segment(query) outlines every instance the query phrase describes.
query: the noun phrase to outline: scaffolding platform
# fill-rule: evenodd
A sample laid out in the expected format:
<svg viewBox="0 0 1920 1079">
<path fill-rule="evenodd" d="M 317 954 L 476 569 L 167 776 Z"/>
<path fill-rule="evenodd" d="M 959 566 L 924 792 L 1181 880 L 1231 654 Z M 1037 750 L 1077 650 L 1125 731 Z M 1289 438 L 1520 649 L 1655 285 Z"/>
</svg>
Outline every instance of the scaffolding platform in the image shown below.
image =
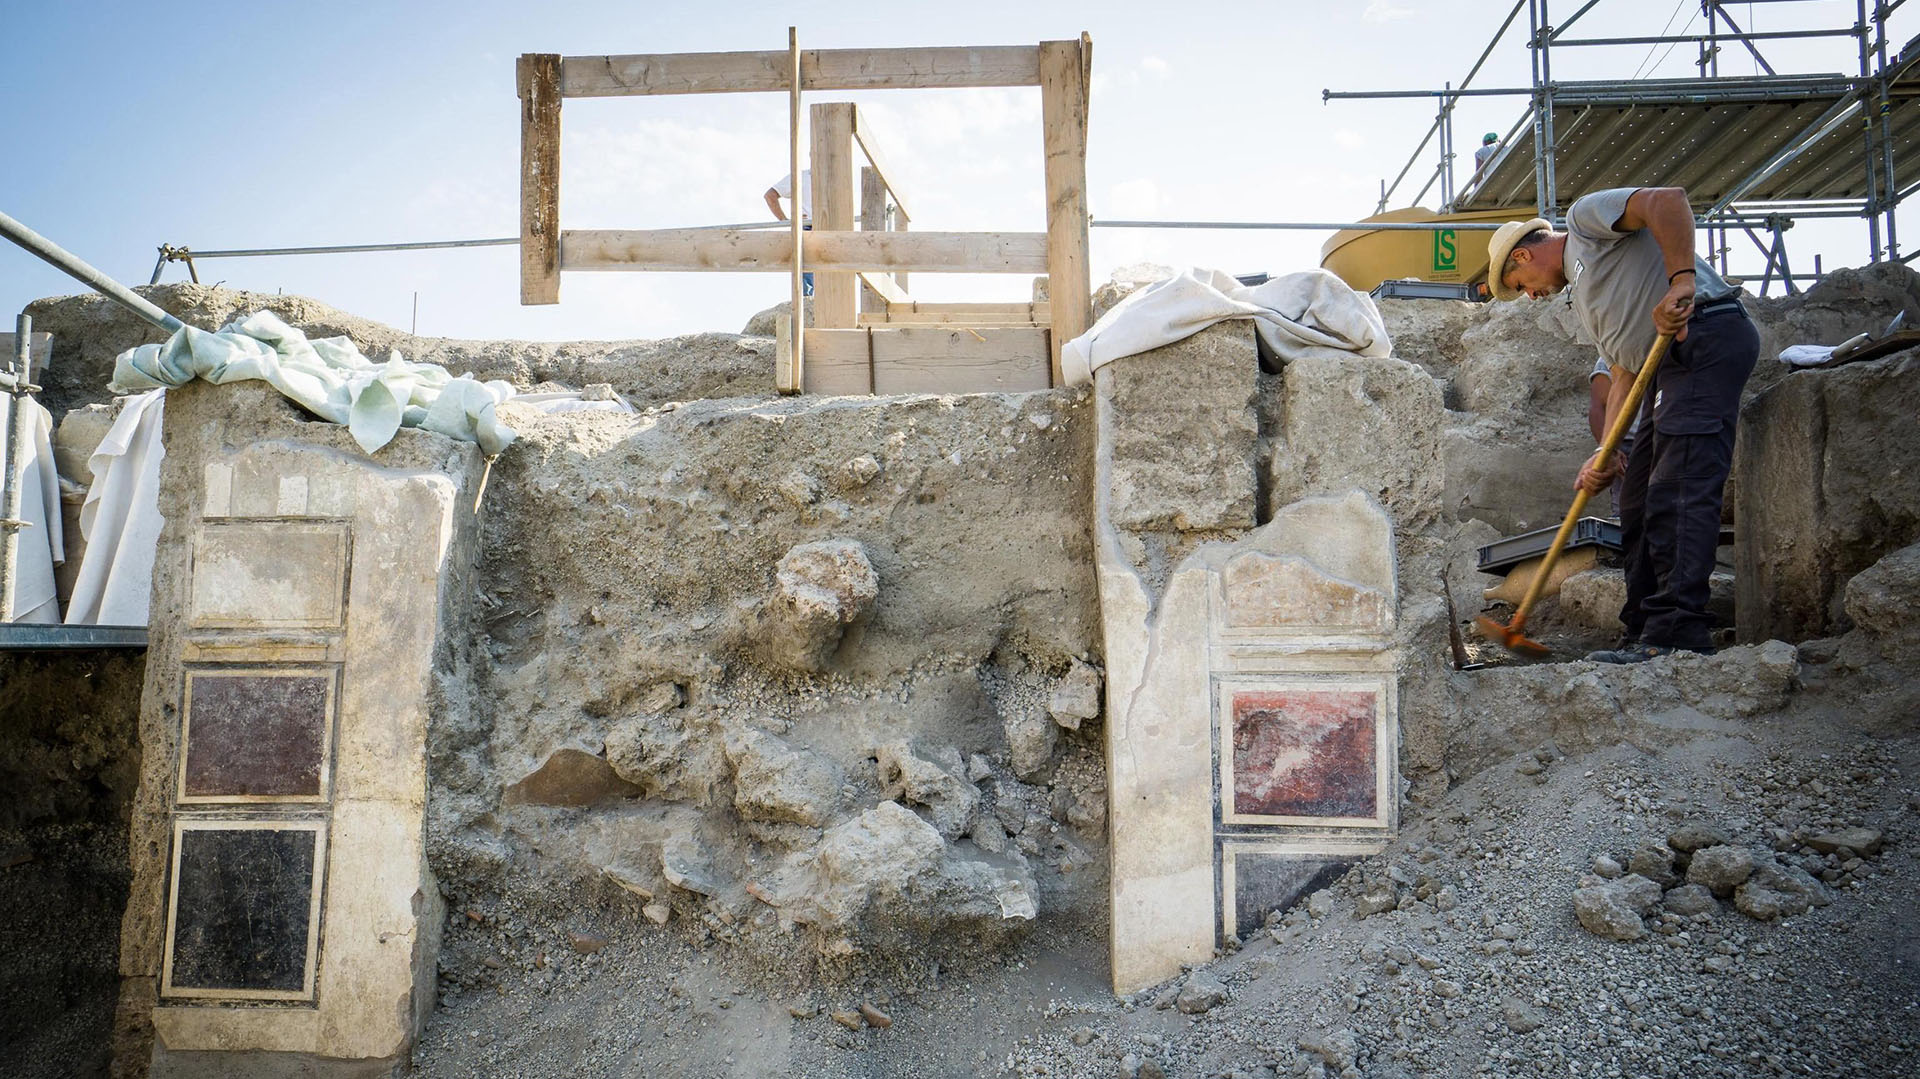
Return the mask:
<svg viewBox="0 0 1920 1079">
<path fill-rule="evenodd" d="M 146 649 L 148 645 L 148 628 L 143 626 L 77 625 L 22 623 L 0 623 L 0 651 L 56 651 Z"/>
</svg>

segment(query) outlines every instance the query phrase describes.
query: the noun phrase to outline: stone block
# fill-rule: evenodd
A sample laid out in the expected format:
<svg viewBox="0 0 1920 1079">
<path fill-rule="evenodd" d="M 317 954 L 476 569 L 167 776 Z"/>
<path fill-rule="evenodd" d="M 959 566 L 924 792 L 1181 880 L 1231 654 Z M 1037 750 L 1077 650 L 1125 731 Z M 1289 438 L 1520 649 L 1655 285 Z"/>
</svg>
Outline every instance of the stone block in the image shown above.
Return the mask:
<svg viewBox="0 0 1920 1079">
<path fill-rule="evenodd" d="M 1133 531 L 1211 531 L 1251 528 L 1256 522 L 1257 396 L 1258 364 L 1253 327 L 1247 320 L 1229 320 L 1175 343 L 1108 364 L 1109 378 L 1103 383 L 1112 411 L 1108 491 L 1113 525 Z"/>
<path fill-rule="evenodd" d="M 195 547 L 190 596 L 192 626 L 203 628 L 265 629 L 318 629 L 339 627 L 343 616 L 349 553 L 348 531 L 335 523 L 292 523 L 277 521 L 237 521 L 208 524 Z"/>
<path fill-rule="evenodd" d="M 1899 478 L 1920 474 L 1920 445 L 1906 435 L 1913 415 L 1920 411 L 1920 359 L 1910 355 L 1787 376 L 1750 401 L 1743 410 L 1734 472 L 1743 478 L 1737 489 L 1735 559 L 1736 615 L 1739 640 L 1799 640 L 1835 635 L 1846 627 L 1842 596 L 1848 580 L 1890 552 L 1920 540 L 1920 485 Z"/>
<path fill-rule="evenodd" d="M 1269 512 L 1304 498 L 1362 489 L 1386 507 L 1403 535 L 1415 533 L 1436 522 L 1443 509 L 1445 479 L 1441 443 L 1446 416 L 1439 384 L 1423 368 L 1400 359 L 1367 357 L 1346 353 L 1315 354 L 1290 361 L 1284 368 L 1280 432 L 1270 448 L 1267 466 Z"/>
</svg>

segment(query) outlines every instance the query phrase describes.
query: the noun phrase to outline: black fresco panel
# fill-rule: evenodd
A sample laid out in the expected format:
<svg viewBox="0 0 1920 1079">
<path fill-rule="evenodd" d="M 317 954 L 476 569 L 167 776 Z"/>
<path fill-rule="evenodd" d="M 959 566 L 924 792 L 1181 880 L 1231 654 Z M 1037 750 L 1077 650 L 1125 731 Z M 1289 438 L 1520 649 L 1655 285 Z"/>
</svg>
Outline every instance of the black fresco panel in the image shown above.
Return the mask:
<svg viewBox="0 0 1920 1079">
<path fill-rule="evenodd" d="M 178 989 L 299 992 L 306 988 L 307 953 L 313 901 L 317 833 L 310 829 L 187 829 L 180 834 L 179 871 L 175 915 L 171 988 Z"/>
</svg>

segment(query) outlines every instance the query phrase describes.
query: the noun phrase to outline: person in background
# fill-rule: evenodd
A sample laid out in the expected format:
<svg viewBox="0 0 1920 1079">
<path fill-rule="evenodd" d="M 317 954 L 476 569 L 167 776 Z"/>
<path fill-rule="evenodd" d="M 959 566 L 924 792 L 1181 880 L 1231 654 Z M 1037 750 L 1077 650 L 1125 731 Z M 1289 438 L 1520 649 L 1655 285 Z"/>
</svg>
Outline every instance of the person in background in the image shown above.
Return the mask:
<svg viewBox="0 0 1920 1079">
<path fill-rule="evenodd" d="M 790 221 L 789 215 L 781 206 L 782 199 L 794 204 L 792 174 L 788 173 L 764 192 L 765 202 L 776 219 L 783 222 Z M 802 170 L 800 182 L 800 194 L 796 204 L 797 215 L 802 224 L 803 230 L 810 230 L 811 186 L 811 170 Z M 803 296 L 812 296 L 814 287 L 813 274 L 807 271 L 803 276 Z"/>
<path fill-rule="evenodd" d="M 1475 170 L 1476 181 L 1485 170 L 1488 164 L 1498 152 L 1500 139 L 1498 134 L 1494 132 L 1488 132 L 1483 137 L 1482 145 L 1474 152 Z"/>
</svg>

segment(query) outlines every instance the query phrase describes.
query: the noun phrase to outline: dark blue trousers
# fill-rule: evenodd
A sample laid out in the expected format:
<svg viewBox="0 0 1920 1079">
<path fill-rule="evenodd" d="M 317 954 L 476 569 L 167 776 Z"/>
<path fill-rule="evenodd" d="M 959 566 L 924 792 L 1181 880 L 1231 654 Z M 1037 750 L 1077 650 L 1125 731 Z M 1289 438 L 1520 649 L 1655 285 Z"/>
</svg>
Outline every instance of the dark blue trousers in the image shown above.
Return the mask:
<svg viewBox="0 0 1920 1079">
<path fill-rule="evenodd" d="M 1710 649 L 1709 580 L 1715 564 L 1726 478 L 1730 472 L 1741 393 L 1758 357 L 1758 331 L 1735 303 L 1700 310 L 1689 322 L 1687 340 L 1674 343 L 1654 378 L 1656 392 L 1643 401 L 1641 435 L 1628 461 L 1620 508 L 1626 567 L 1627 598 L 1620 617 L 1628 635 L 1648 644 L 1687 649 Z"/>
</svg>

